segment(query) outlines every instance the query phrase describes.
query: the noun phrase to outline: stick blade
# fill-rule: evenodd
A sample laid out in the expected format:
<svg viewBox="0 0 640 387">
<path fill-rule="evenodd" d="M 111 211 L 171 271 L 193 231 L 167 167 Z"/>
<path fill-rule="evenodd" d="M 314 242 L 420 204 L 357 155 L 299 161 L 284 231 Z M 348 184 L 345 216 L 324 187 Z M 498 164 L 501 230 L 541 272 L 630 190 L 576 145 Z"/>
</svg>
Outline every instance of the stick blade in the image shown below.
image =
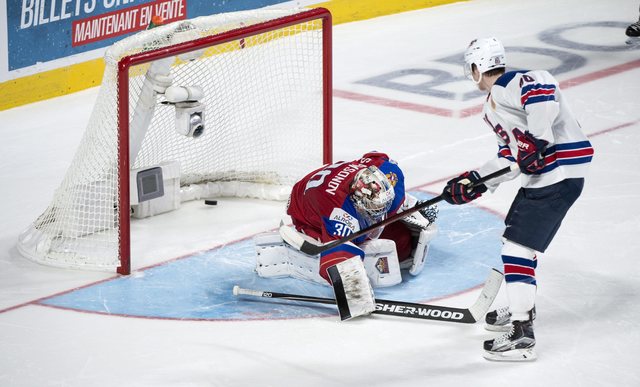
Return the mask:
<svg viewBox="0 0 640 387">
<path fill-rule="evenodd" d="M 476 301 L 469 309 L 470 312 L 476 322 L 480 320 L 488 311 L 496 297 L 500 289 L 504 276 L 500 271 L 494 268 L 489 274 L 481 293 Z"/>
<path fill-rule="evenodd" d="M 314 256 L 319 254 L 326 250 L 328 245 L 319 244 L 306 235 L 300 233 L 290 226 L 284 225 L 279 226 L 279 234 L 286 243 L 298 250 L 307 255 Z"/>
</svg>

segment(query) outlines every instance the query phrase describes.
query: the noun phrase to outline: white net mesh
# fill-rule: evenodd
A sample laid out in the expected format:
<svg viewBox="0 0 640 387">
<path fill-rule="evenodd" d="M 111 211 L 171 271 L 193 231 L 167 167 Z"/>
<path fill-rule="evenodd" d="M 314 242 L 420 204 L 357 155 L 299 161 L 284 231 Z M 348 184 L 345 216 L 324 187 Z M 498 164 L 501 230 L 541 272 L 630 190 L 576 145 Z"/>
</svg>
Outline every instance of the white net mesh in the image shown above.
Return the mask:
<svg viewBox="0 0 640 387">
<path fill-rule="evenodd" d="M 183 55 L 132 67 L 129 71 L 129 117 L 130 169 L 151 167 L 168 162 L 179 162 L 180 173 L 181 201 L 213 196 L 241 196 L 285 200 L 294 181 L 323 162 L 323 78 L 322 19 L 310 21 L 247 36 L 198 51 L 196 60 L 185 60 Z M 100 92 L 84 137 L 69 169 L 50 206 L 19 238 L 18 249 L 26 256 L 39 262 L 56 266 L 107 269 L 114 269 L 121 263 L 118 251 L 120 229 L 118 145 L 118 62 L 124 57 L 231 30 L 298 14 L 300 10 L 258 10 L 202 17 L 147 30 L 114 44 L 105 54 L 106 68 Z M 205 133 L 197 139 L 176 133 L 176 114 L 174 105 L 163 103 L 165 96 L 155 91 L 158 81 L 154 74 L 171 77 L 173 86 L 200 86 L 205 94 L 199 102 L 204 106 Z"/>
</svg>

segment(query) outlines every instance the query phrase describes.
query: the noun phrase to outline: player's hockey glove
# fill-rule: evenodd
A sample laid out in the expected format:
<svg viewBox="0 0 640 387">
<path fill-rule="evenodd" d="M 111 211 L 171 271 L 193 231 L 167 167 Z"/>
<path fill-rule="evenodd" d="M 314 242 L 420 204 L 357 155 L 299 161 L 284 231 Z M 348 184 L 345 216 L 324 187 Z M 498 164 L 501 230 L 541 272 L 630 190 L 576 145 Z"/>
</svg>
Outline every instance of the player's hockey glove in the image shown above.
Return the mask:
<svg viewBox="0 0 640 387">
<path fill-rule="evenodd" d="M 456 205 L 467 203 L 479 198 L 487 189 L 486 185 L 482 184 L 476 185 L 480 178 L 480 176 L 477 171 L 470 171 L 448 181 L 441 195 L 446 202 Z"/>
<path fill-rule="evenodd" d="M 517 141 L 518 152 L 517 161 L 522 173 L 527 174 L 534 174 L 544 168 L 546 164 L 545 162 L 544 153 L 546 151 L 548 143 L 547 141 L 535 138 L 531 133 L 527 131 L 523 133 L 518 129 L 514 129 L 513 132 Z"/>
</svg>

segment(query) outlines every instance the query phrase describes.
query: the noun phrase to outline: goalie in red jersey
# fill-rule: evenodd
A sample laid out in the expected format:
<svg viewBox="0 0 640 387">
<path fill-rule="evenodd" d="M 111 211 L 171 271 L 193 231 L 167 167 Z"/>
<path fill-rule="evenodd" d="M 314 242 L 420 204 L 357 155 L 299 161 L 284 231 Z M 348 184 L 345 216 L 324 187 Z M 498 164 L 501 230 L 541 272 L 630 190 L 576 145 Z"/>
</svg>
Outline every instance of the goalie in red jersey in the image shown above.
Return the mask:
<svg viewBox="0 0 640 387">
<path fill-rule="evenodd" d="M 360 293 L 353 298 L 365 304 L 356 306 L 351 305 L 351 317 L 372 312 L 374 305 L 371 287 L 383 287 L 395 285 L 402 281 L 400 269 L 407 269 L 414 276 L 421 272 L 428 252 L 428 244 L 437 232 L 435 222 L 438 208 L 434 206 L 420 212 L 415 212 L 401 220 L 375 230 L 350 242 L 339 245 L 316 256 L 308 256 L 282 240 L 279 235 L 263 234 L 255 238 L 258 255 L 257 273 L 264 277 L 288 276 L 332 285 L 336 285 L 330 274 L 332 266 L 341 273 L 343 282 L 346 277 L 354 280 Z M 387 217 L 416 205 L 418 200 L 404 191 L 404 176 L 399 166 L 384 153 L 370 152 L 355 160 L 348 162 L 343 161 L 324 166 L 308 174 L 294 185 L 287 207 L 287 213 L 291 218 L 294 227 L 286 230 L 316 243 L 325 243 L 340 239 L 381 221 Z M 346 288 L 351 284 L 340 284 Z"/>
</svg>

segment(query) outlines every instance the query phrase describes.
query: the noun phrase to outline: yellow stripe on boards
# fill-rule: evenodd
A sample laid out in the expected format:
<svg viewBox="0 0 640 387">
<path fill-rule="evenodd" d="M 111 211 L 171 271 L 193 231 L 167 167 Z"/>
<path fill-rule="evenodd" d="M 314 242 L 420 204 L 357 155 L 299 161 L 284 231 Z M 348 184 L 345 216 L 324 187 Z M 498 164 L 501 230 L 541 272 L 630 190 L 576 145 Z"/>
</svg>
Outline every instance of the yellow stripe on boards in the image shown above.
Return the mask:
<svg viewBox="0 0 640 387">
<path fill-rule="evenodd" d="M 427 8 L 469 0 L 333 0 L 316 4 L 309 7 L 323 7 L 328 9 L 332 12 L 333 25 L 338 24 L 366 19 L 398 13 Z"/>
<path fill-rule="evenodd" d="M 97 59 L 57 69 L 43 72 L 37 74 L 16 79 L 0 83 L 0 110 L 5 110 L 10 108 L 27 104 L 80 91 L 92 87 L 100 85 L 105 66 L 103 59 Z"/>
<path fill-rule="evenodd" d="M 96 59 L 58 69 L 43 72 L 0 83 L 0 111 L 27 104 L 72 93 L 100 85 L 104 71 L 104 63 L 102 59 Z M 324 7 L 331 11 L 333 24 L 338 24 L 366 19 L 403 12 L 437 6 L 466 0 L 333 0 L 308 6 L 308 8 Z"/>
</svg>

